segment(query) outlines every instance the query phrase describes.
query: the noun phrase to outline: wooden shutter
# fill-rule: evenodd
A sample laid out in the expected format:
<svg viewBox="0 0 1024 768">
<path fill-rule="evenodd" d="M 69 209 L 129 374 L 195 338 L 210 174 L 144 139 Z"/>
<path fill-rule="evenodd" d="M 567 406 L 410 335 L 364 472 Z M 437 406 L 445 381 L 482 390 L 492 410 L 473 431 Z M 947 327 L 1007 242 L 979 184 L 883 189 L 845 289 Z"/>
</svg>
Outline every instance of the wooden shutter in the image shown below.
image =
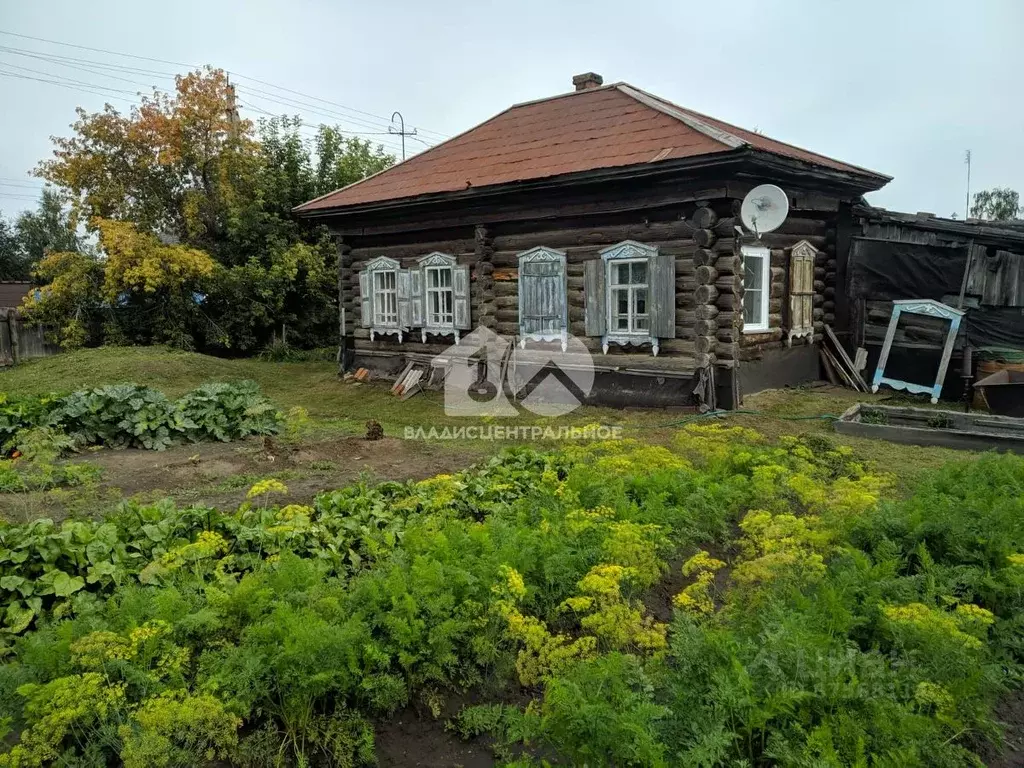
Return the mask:
<svg viewBox="0 0 1024 768">
<path fill-rule="evenodd" d="M 405 329 L 411 327 L 411 278 L 409 270 L 396 270 L 396 293 L 398 312 L 398 327 Z"/>
<path fill-rule="evenodd" d="M 373 312 L 371 286 L 371 275 L 367 270 L 359 271 L 359 282 L 361 313 L 361 322 L 362 326 L 368 328 L 372 327 L 373 321 Z"/>
<path fill-rule="evenodd" d="M 604 336 L 607 331 L 606 262 L 602 259 L 584 261 L 585 332 L 589 336 Z"/>
<path fill-rule="evenodd" d="M 657 253 L 649 258 L 649 279 L 650 305 L 649 310 L 651 335 L 658 338 L 675 338 L 675 258 L 668 254 Z"/>
<path fill-rule="evenodd" d="M 567 317 L 566 274 L 564 256 L 559 259 L 557 254 L 545 252 L 534 257 L 526 256 L 519 263 L 519 307 L 520 335 L 525 336 L 550 336 L 559 333 L 567 328 Z"/>
<path fill-rule="evenodd" d="M 469 267 L 464 265 L 454 265 L 452 269 L 452 278 L 454 307 L 454 324 L 456 329 L 464 330 L 471 328 L 469 292 L 470 281 L 469 276 Z"/>
<path fill-rule="evenodd" d="M 807 335 L 813 332 L 814 265 L 816 252 L 812 245 L 804 241 L 793 247 L 790 256 L 789 311 L 789 338 Z"/>
<path fill-rule="evenodd" d="M 408 270 L 410 285 L 410 327 L 422 327 L 424 323 L 425 289 L 422 269 L 417 268 Z"/>
</svg>

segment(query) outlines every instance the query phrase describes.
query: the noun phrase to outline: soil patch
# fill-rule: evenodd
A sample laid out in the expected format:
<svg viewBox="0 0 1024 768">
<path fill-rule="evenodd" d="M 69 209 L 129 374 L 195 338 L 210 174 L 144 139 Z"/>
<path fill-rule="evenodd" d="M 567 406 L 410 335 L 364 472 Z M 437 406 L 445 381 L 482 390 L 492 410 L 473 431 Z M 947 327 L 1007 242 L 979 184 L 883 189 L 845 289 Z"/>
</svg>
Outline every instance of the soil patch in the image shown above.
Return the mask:
<svg viewBox="0 0 1024 768">
<path fill-rule="evenodd" d="M 162 452 L 133 449 L 88 451 L 71 461 L 87 461 L 101 468 L 100 497 L 108 501 L 132 497 L 151 499 L 170 496 L 185 504 L 198 504 L 231 510 L 243 501 L 249 488 L 259 479 L 276 476 L 290 488 L 287 496 L 274 499 L 283 503 L 308 503 L 321 491 L 340 488 L 362 477 L 375 481 L 421 479 L 441 473 L 457 472 L 482 458 L 475 446 L 455 447 L 386 437 L 376 441 L 350 436 L 306 441 L 291 447 L 274 438 L 256 438 L 233 443 L 205 443 L 174 446 Z M 39 499 L 39 514 L 61 517 L 62 495 Z M 0 516 L 21 518 L 22 514 L 13 495 L 0 497 Z M 65 490 L 69 496 L 77 495 L 78 488 Z M 103 512 L 103 505 L 97 505 L 96 512 Z"/>
<path fill-rule="evenodd" d="M 988 768 L 1024 768 L 1024 690 L 1019 690 L 1005 697 L 998 705 L 995 712 L 995 719 L 1005 726 L 1004 742 L 1001 750 L 992 749 L 992 757 L 985 761 Z"/>
</svg>

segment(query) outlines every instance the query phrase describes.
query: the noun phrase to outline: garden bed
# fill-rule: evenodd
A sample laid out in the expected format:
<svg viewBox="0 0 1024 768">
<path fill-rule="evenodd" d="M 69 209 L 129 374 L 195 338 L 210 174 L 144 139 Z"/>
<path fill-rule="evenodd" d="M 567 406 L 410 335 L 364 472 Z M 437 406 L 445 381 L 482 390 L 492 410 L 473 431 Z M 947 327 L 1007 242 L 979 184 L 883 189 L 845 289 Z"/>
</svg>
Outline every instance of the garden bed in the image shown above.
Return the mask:
<svg viewBox="0 0 1024 768">
<path fill-rule="evenodd" d="M 846 411 L 835 424 L 836 431 L 845 434 L 908 444 L 980 451 L 997 450 L 1024 454 L 1024 419 L 980 413 L 965 413 L 956 411 L 887 406 L 858 403 Z"/>
</svg>

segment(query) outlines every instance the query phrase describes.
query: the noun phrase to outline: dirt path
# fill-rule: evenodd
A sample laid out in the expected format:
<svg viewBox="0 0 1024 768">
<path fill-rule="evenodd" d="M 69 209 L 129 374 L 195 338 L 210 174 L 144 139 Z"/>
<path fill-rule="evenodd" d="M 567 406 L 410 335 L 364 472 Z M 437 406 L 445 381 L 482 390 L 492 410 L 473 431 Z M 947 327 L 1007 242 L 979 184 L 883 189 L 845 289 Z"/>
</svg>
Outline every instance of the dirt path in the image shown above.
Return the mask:
<svg viewBox="0 0 1024 768">
<path fill-rule="evenodd" d="M 41 516 L 60 517 L 73 511 L 100 512 L 124 498 L 135 497 L 150 501 L 169 495 L 182 504 L 202 504 L 230 510 L 242 502 L 249 488 L 261 478 L 277 477 L 290 489 L 283 503 L 307 503 L 322 491 L 338 488 L 364 477 L 373 481 L 420 479 L 465 468 L 484 456 L 478 447 L 470 445 L 454 446 L 388 438 L 372 441 L 351 436 L 307 441 L 291 447 L 276 439 L 255 439 L 234 443 L 208 443 L 176 446 L 161 452 L 138 450 L 100 450 L 86 453 L 75 461 L 88 461 L 103 470 L 100 485 L 91 491 L 75 488 L 48 493 L 0 495 L 0 516 L 15 520 Z"/>
</svg>

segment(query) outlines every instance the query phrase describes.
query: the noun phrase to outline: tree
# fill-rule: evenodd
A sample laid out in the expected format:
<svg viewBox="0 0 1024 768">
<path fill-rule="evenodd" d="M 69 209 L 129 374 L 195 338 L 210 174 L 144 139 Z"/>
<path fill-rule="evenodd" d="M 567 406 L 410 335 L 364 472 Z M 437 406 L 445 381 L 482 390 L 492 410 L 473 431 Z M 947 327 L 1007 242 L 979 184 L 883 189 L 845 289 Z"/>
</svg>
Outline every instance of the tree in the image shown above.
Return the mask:
<svg viewBox="0 0 1024 768">
<path fill-rule="evenodd" d="M 1009 188 L 997 188 L 976 193 L 974 197 L 974 202 L 971 208 L 971 216 L 975 218 L 998 221 L 1014 220 L 1021 211 L 1019 196 L 1017 192 Z"/>
<path fill-rule="evenodd" d="M 48 188 L 42 192 L 37 210 L 23 212 L 15 222 L 18 237 L 29 265 L 33 266 L 42 260 L 47 253 L 57 251 L 73 252 L 81 250 L 81 242 L 74 223 L 56 191 Z"/>
<path fill-rule="evenodd" d="M 0 280 L 7 281 L 28 280 L 30 271 L 29 264 L 23 248 L 22 242 L 14 226 L 4 218 L 0 217 Z"/>
<path fill-rule="evenodd" d="M 210 349 L 253 350 L 265 345 L 287 323 L 291 338 L 309 347 L 330 344 L 337 327 L 336 251 L 325 229 L 293 216 L 295 205 L 389 167 L 395 159 L 368 142 L 346 136 L 338 129 L 321 125 L 314 140 L 303 137 L 300 119 L 284 117 L 254 123 L 239 119 L 225 72 L 209 68 L 178 77 L 174 95 L 155 93 L 125 115 L 109 106 L 95 115 L 79 110 L 72 137 L 54 139 L 55 157 L 38 165 L 37 173 L 59 187 L 71 204 L 70 221 L 86 220 L 107 254 L 102 284 L 113 278 L 123 290 L 115 295 L 106 290 L 99 310 L 109 340 L 143 343 L 155 340 Z M 125 278 L 150 269 L 133 263 L 127 272 L 116 272 L 125 254 L 146 253 L 141 262 L 171 267 L 173 256 L 197 265 L 196 252 L 211 260 L 211 269 L 191 274 L 189 285 L 169 294 L 165 283 L 152 293 Z M 173 320 L 160 326 L 146 313 L 152 310 L 173 313 Z M 129 229 L 117 229 L 116 222 L 131 224 Z M 180 246 L 180 252 L 161 250 Z"/>
</svg>

